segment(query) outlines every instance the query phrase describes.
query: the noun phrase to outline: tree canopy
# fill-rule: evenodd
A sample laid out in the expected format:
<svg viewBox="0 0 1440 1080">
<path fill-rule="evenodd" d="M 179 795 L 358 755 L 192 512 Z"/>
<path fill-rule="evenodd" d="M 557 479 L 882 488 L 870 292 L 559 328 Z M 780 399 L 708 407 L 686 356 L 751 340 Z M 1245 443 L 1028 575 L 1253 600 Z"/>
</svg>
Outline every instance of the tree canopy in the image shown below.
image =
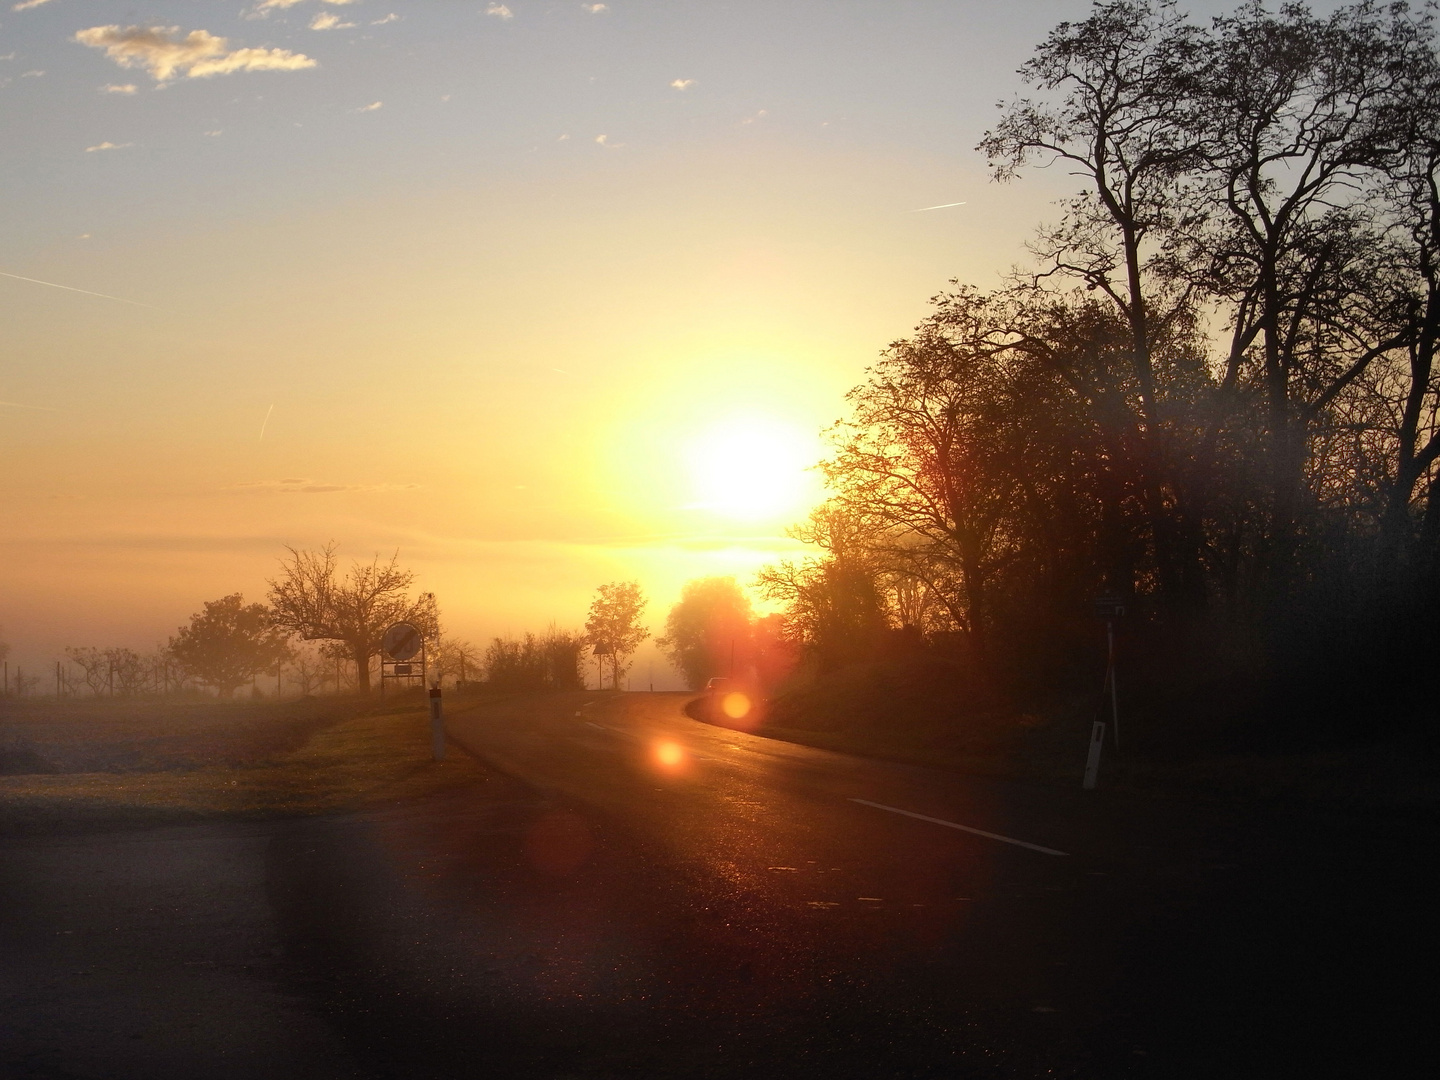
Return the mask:
<svg viewBox="0 0 1440 1080">
<path fill-rule="evenodd" d="M 720 675 L 741 675 L 753 667 L 753 618 L 750 601 L 733 577 L 709 577 L 685 583 L 680 601 L 672 607 L 667 618 L 665 636 L 657 642 L 666 652 L 675 668 L 684 674 L 690 689 L 702 689 L 709 678 Z"/>
<path fill-rule="evenodd" d="M 170 640 L 169 651 L 187 675 L 202 683 L 212 686 L 223 696 L 230 697 L 235 689 L 259 674 L 273 671 L 289 656 L 288 634 L 276 621 L 271 611 L 262 604 L 245 605 L 242 594 L 236 593 L 207 603 L 201 612 L 193 615 L 188 625 L 180 628 Z M 129 667 L 122 663 L 115 670 L 122 675 Z"/>
<path fill-rule="evenodd" d="M 849 396 L 849 416 L 830 431 L 829 501 L 797 535 L 821 547 L 822 557 L 768 568 L 761 588 L 787 605 L 790 634 L 827 663 L 843 662 L 885 630 L 907 627 L 931 641 L 957 640 L 1001 666 L 1076 653 L 1090 599 L 1103 592 L 1124 595 L 1153 647 L 1207 666 L 1196 642 L 1246 641 L 1251 664 L 1348 644 L 1401 667 L 1423 655 L 1440 589 L 1440 389 L 1434 362 L 1440 331 L 1440 77 L 1432 9 L 1359 1 L 1322 16 L 1297 3 L 1272 11 L 1255 2 L 1201 25 L 1167 3 L 1114 0 L 1052 30 L 1020 72 L 1032 94 L 1008 103 L 980 144 L 1000 182 L 1053 163 L 1077 178 L 1077 188 L 1031 245 L 1036 261 L 993 292 L 954 282 L 913 335 L 892 344 Z"/>
</svg>

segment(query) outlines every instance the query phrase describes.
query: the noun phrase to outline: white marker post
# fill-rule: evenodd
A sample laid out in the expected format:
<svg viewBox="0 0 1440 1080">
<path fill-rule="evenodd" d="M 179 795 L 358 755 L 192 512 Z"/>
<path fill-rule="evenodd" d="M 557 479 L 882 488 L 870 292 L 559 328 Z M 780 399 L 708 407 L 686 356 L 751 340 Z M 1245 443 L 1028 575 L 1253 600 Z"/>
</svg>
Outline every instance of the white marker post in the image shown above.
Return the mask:
<svg viewBox="0 0 1440 1080">
<path fill-rule="evenodd" d="M 433 759 L 438 762 L 444 760 L 445 752 L 445 735 L 443 717 L 441 690 L 437 682 L 429 691 L 429 701 Z"/>
<path fill-rule="evenodd" d="M 1082 789 L 1091 790 L 1096 787 L 1099 766 L 1106 725 L 1102 722 L 1097 721 L 1093 725 Z"/>
</svg>

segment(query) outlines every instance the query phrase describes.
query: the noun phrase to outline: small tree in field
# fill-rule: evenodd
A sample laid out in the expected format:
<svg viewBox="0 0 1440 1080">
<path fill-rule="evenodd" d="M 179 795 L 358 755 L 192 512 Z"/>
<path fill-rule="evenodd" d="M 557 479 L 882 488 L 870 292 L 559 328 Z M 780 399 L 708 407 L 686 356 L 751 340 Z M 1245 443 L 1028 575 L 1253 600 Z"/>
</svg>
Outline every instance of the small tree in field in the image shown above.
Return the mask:
<svg viewBox="0 0 1440 1080">
<path fill-rule="evenodd" d="M 109 658 L 107 653 L 94 647 L 72 647 L 65 648 L 66 656 L 80 668 L 85 682 L 93 695 L 98 697 L 107 692 L 109 684 Z"/>
<path fill-rule="evenodd" d="M 288 636 L 263 604 L 244 605 L 242 594 L 237 593 L 210 602 L 170 639 L 169 650 L 186 673 L 200 682 L 215 687 L 222 697 L 230 697 L 235 689 L 259 674 L 272 672 L 289 655 Z"/>
<path fill-rule="evenodd" d="M 610 657 L 612 672 L 612 687 L 618 690 L 619 675 L 629 667 L 627 659 L 644 639 L 649 636 L 649 632 L 639 621 L 646 604 L 646 600 L 637 582 L 613 582 L 599 587 L 586 623 L 587 640 L 595 648 L 597 655 Z"/>
</svg>

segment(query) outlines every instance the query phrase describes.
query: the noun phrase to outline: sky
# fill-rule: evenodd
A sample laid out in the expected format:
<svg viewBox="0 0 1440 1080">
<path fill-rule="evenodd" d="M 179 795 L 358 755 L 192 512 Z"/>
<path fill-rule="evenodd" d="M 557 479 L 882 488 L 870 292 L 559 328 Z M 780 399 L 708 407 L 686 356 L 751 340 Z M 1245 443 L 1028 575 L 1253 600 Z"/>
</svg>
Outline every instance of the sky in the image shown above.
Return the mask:
<svg viewBox="0 0 1440 1080">
<path fill-rule="evenodd" d="M 784 531 L 817 501 L 821 432 L 845 413 L 844 396 L 888 343 L 908 334 L 951 278 L 991 287 L 1025 257 L 1024 242 L 1075 181 L 1054 169 L 995 184 L 974 145 L 1021 84 L 1014 71 L 1055 23 L 1087 13 L 1084 0 L 693 0 L 347 0 L 7 0 L 0 9 L 0 618 L 16 664 L 43 666 L 69 645 L 154 647 L 206 601 L 238 590 L 258 601 L 284 550 L 336 541 L 348 559 L 395 552 L 438 597 L 447 631 L 480 643 L 493 634 L 579 625 L 600 582 L 638 578 L 657 634 L 686 579 L 722 573 L 748 583 L 762 564 L 805 553 Z"/>
</svg>

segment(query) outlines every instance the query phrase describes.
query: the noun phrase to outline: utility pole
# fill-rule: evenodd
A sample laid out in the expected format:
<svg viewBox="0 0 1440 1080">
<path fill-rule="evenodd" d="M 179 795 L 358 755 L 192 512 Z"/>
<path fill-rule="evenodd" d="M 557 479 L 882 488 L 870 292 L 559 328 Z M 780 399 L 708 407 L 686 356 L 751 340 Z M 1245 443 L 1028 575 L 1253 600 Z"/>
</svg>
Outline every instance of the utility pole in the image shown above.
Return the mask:
<svg viewBox="0 0 1440 1080">
<path fill-rule="evenodd" d="M 62 694 L 61 666 L 59 661 L 55 662 L 55 672 L 56 694 L 57 701 L 61 698 Z"/>
</svg>

